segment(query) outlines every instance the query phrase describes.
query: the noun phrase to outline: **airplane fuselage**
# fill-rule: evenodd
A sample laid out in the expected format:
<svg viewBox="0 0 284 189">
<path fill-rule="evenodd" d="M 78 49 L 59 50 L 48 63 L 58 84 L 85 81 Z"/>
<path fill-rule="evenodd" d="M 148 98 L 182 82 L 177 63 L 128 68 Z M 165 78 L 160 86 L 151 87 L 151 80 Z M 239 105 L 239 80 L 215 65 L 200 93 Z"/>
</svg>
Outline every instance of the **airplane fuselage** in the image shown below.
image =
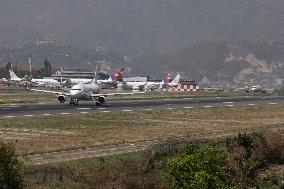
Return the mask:
<svg viewBox="0 0 284 189">
<path fill-rule="evenodd" d="M 91 100 L 92 98 L 91 94 L 98 94 L 100 90 L 100 86 L 94 83 L 90 83 L 92 84 L 82 84 L 74 85 L 70 90 L 70 97 L 77 100 Z"/>
</svg>

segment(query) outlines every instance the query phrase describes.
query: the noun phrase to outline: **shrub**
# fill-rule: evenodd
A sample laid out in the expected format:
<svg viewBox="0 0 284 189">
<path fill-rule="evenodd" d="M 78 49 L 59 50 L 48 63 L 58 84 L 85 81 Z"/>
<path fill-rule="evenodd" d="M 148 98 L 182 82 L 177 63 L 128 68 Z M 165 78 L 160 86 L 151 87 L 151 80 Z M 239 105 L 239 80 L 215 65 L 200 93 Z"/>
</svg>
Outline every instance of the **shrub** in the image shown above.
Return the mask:
<svg viewBox="0 0 284 189">
<path fill-rule="evenodd" d="M 6 144 L 2 142 L 0 142 L 0 188 L 3 189 L 16 189 L 23 188 L 24 179 L 23 174 L 24 167 L 22 162 L 21 161 L 17 159 L 17 154 L 16 156 L 14 145 L 10 144 Z"/>
<path fill-rule="evenodd" d="M 168 178 L 170 183 L 173 188 L 230 188 L 226 181 L 226 175 L 225 160 L 228 154 L 223 150 L 210 146 L 199 147 L 191 143 L 186 147 L 184 152 L 182 153 L 180 157 L 169 162 L 168 169 L 166 173 L 166 178 Z"/>
</svg>

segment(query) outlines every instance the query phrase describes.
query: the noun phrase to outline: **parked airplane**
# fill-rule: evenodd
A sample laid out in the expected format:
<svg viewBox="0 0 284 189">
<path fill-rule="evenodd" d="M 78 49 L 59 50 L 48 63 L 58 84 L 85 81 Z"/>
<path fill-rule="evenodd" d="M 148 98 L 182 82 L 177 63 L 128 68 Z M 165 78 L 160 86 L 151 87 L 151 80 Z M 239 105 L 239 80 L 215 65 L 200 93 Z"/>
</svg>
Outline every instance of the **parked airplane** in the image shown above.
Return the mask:
<svg viewBox="0 0 284 189">
<path fill-rule="evenodd" d="M 10 76 L 10 81 L 13 81 L 18 82 L 22 81 L 24 80 L 20 78 L 11 70 L 9 70 Z"/>
<path fill-rule="evenodd" d="M 180 74 L 177 74 L 177 75 L 171 83 L 170 80 L 170 75 L 168 72 L 166 79 L 166 83 L 164 80 L 160 82 L 152 81 L 147 81 L 147 79 L 145 78 L 140 78 L 139 81 L 127 81 L 123 83 L 122 83 L 119 85 L 126 89 L 131 89 L 135 91 L 140 90 L 148 91 L 151 90 L 157 90 L 162 88 L 175 87 L 178 85 L 180 78 Z"/>
<path fill-rule="evenodd" d="M 167 78 L 169 77 L 167 75 L 166 83 L 162 83 L 162 87 L 164 88 L 173 87 L 177 87 L 180 79 L 180 74 L 178 73 L 174 79 L 173 78 L 172 82 L 168 82 L 171 80 Z"/>
<path fill-rule="evenodd" d="M 35 83 L 39 85 L 46 85 L 59 86 L 60 84 L 60 82 L 54 79 L 31 79 L 30 81 L 31 83 Z M 11 80 L 10 78 L 10 80 L 14 82 L 25 82 L 28 80 L 24 78 L 20 78 L 11 70 L 9 70 Z"/>
<path fill-rule="evenodd" d="M 71 85 L 74 85 L 84 83 L 88 83 L 92 82 L 93 79 L 80 78 L 76 78 L 74 79 L 70 79 L 71 83 Z M 101 83 L 109 83 L 113 82 L 112 78 L 110 76 L 109 79 L 105 80 L 98 80 L 96 81 L 100 84 Z"/>
</svg>

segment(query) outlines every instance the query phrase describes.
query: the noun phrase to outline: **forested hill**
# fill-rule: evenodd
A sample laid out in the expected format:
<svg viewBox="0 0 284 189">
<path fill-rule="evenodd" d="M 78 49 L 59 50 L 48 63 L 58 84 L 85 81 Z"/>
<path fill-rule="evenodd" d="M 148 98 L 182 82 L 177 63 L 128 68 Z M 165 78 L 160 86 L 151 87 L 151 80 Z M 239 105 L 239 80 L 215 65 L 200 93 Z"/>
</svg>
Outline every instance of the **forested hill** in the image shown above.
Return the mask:
<svg viewBox="0 0 284 189">
<path fill-rule="evenodd" d="M 284 79 L 284 42 L 270 42 L 258 43 L 258 44 L 246 41 L 230 44 L 223 42 L 201 42 L 186 48 L 183 48 L 171 54 L 162 54 L 158 55 L 154 54 L 143 55 L 134 60 L 132 67 L 134 67 L 138 74 L 148 73 L 150 75 L 154 76 L 158 73 L 164 75 L 168 72 L 174 73 L 178 72 L 182 73 L 182 76 L 188 79 L 200 80 L 205 76 L 212 81 L 221 81 L 236 82 L 240 80 L 259 77 L 271 77 Z"/>
</svg>

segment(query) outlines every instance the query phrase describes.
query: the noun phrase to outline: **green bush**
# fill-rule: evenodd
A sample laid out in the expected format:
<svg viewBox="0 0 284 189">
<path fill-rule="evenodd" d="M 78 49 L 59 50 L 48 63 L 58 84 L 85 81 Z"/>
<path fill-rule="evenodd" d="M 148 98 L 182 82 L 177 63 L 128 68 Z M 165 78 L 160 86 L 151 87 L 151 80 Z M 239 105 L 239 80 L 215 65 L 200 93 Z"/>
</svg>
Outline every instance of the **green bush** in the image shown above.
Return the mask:
<svg viewBox="0 0 284 189">
<path fill-rule="evenodd" d="M 166 173 L 166 177 L 171 184 L 172 188 L 190 188 L 194 189 L 201 188 L 231 188 L 226 181 L 226 172 L 225 161 L 228 155 L 226 151 L 210 146 L 199 147 L 192 144 L 189 144 L 179 158 L 173 160 L 169 162 L 168 169 Z"/>
<path fill-rule="evenodd" d="M 0 142 L 0 188 L 3 189 L 16 189 L 23 188 L 24 178 L 23 173 L 24 167 L 22 162 L 17 159 L 17 154 L 16 156 L 14 145 L 10 144 L 6 144 L 2 142 Z"/>
</svg>

